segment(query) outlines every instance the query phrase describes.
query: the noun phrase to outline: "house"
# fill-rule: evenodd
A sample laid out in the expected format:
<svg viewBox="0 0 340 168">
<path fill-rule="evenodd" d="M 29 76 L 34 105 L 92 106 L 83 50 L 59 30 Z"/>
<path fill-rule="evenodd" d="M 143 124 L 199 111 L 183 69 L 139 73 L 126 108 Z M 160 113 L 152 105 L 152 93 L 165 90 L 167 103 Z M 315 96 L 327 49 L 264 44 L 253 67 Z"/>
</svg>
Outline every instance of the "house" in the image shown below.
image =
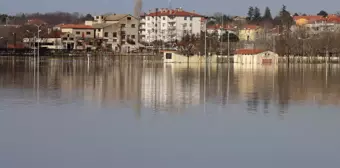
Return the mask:
<svg viewBox="0 0 340 168">
<path fill-rule="evenodd" d="M 189 56 L 183 55 L 177 52 L 178 51 L 169 50 L 165 50 L 160 52 L 163 53 L 163 62 L 166 63 L 202 63 L 206 61 L 206 58 L 198 55 L 193 55 Z M 217 57 L 215 54 L 214 56 L 210 56 L 208 60 L 210 62 L 217 62 Z"/>
<path fill-rule="evenodd" d="M 210 34 L 214 33 L 215 31 L 219 36 L 221 35 L 228 31 L 231 33 L 232 33 L 236 34 L 237 30 L 237 26 L 231 25 L 230 24 L 224 25 L 223 26 L 219 24 L 215 24 L 213 25 L 207 26 L 207 33 Z"/>
<path fill-rule="evenodd" d="M 245 25 L 244 27 L 239 30 L 239 37 L 240 41 L 254 41 L 259 38 L 264 34 L 264 30 L 260 26 L 254 25 Z"/>
<path fill-rule="evenodd" d="M 256 49 L 237 49 L 234 54 L 234 63 L 237 64 L 277 64 L 278 62 L 278 58 L 279 58 L 278 54 L 275 53 L 271 51 L 268 51 Z"/>
<path fill-rule="evenodd" d="M 39 46 L 42 48 L 51 49 L 62 49 L 64 48 L 61 37 L 61 32 L 55 31 L 53 32 L 48 33 L 50 34 L 40 36 L 40 38 L 35 38 L 33 37 L 29 38 L 25 38 L 24 37 L 23 42 L 27 47 L 32 48 L 36 47 L 38 44 L 39 42 Z"/>
<path fill-rule="evenodd" d="M 298 30 L 302 28 L 305 28 L 308 33 L 313 34 L 317 34 L 324 31 L 332 31 L 339 30 L 340 26 L 340 17 L 336 15 L 330 15 L 326 17 L 315 15 L 309 15 L 307 16 L 294 16 L 293 19 L 296 24 L 291 28 L 294 30 Z"/>
<path fill-rule="evenodd" d="M 202 15 L 198 14 L 194 11 L 190 12 L 186 11 L 181 8 L 173 9 L 162 8 L 160 9 L 156 8 L 154 11 L 150 11 L 141 18 L 141 40 L 150 43 L 159 40 L 165 42 L 173 42 L 177 40 L 181 40 L 184 35 L 200 35 L 202 28 L 202 19 L 204 18 Z"/>
<path fill-rule="evenodd" d="M 128 52 L 134 49 L 138 46 L 139 24 L 139 20 L 133 16 L 129 14 L 112 14 L 108 15 L 95 16 L 94 21 L 86 21 L 85 24 L 93 26 L 95 32 L 96 38 L 100 38 L 104 40 L 107 47 L 111 48 L 116 51 Z"/>
<path fill-rule="evenodd" d="M 63 24 L 61 25 L 57 25 L 60 27 L 55 27 L 54 29 L 58 30 L 58 29 L 63 33 L 68 33 L 73 34 L 75 38 L 94 38 L 95 36 L 94 32 L 94 28 L 92 26 L 81 24 Z"/>
</svg>

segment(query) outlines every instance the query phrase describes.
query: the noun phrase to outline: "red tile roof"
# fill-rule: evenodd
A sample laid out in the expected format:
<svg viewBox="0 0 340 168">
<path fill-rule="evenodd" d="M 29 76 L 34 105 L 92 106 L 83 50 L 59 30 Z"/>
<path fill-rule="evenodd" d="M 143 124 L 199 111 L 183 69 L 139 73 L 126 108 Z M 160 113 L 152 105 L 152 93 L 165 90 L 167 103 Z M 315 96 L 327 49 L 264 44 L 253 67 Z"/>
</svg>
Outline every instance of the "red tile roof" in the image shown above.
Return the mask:
<svg viewBox="0 0 340 168">
<path fill-rule="evenodd" d="M 319 21 L 325 21 L 329 23 L 340 23 L 340 17 L 336 15 L 330 15 L 326 17 L 315 15 L 310 15 L 308 16 L 295 16 L 293 17 L 294 21 L 296 21 L 300 19 L 305 19 L 309 22 L 307 23 L 311 23 Z"/>
<path fill-rule="evenodd" d="M 7 48 L 12 49 L 18 49 L 25 48 L 24 44 L 18 43 L 16 45 L 12 44 L 8 44 L 7 47 Z"/>
<path fill-rule="evenodd" d="M 252 29 L 253 30 L 259 28 L 259 26 L 255 25 L 246 25 L 245 24 L 244 29 Z"/>
<path fill-rule="evenodd" d="M 62 24 L 64 25 L 60 25 L 60 28 L 64 28 L 79 29 L 93 29 L 93 27 L 88 25 L 78 24 Z"/>
<path fill-rule="evenodd" d="M 340 24 L 340 17 L 331 17 L 327 18 L 327 21 L 325 22 L 330 23 L 335 23 Z"/>
<path fill-rule="evenodd" d="M 325 20 L 325 17 L 316 15 L 310 15 L 306 16 L 293 16 L 293 20 L 295 21 L 300 19 L 313 20 L 314 21 Z"/>
<path fill-rule="evenodd" d="M 37 25 L 44 25 L 48 24 L 44 21 L 40 19 L 29 19 L 28 21 L 27 19 L 27 24 L 34 25 L 34 24 Z"/>
<path fill-rule="evenodd" d="M 203 16 L 193 12 L 188 12 L 181 9 L 159 9 L 159 11 L 157 12 L 153 12 L 146 15 L 147 16 L 174 16 L 191 17 L 203 17 Z"/>
<path fill-rule="evenodd" d="M 255 49 L 237 49 L 235 52 L 235 54 L 242 55 L 251 55 L 258 54 L 264 52 L 265 52 L 265 50 Z"/>
</svg>

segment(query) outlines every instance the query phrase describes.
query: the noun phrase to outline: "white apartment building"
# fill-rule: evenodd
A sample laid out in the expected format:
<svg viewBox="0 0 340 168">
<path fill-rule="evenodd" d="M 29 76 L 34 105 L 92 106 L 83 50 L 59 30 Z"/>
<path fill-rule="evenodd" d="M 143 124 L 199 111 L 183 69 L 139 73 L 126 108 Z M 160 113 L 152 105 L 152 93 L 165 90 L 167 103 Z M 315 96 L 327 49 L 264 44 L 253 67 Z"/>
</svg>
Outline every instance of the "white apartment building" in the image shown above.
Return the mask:
<svg viewBox="0 0 340 168">
<path fill-rule="evenodd" d="M 196 13 L 195 11 L 191 12 L 187 12 L 180 8 L 176 9 L 170 9 L 163 8 L 159 9 L 156 9 L 154 12 L 150 11 L 141 18 L 140 25 L 140 40 L 146 42 L 151 43 L 151 42 L 160 40 L 164 42 L 172 42 L 176 40 L 181 40 L 183 36 L 188 34 L 191 35 L 199 35 L 202 29 L 202 22 L 205 18 L 203 16 Z"/>
</svg>

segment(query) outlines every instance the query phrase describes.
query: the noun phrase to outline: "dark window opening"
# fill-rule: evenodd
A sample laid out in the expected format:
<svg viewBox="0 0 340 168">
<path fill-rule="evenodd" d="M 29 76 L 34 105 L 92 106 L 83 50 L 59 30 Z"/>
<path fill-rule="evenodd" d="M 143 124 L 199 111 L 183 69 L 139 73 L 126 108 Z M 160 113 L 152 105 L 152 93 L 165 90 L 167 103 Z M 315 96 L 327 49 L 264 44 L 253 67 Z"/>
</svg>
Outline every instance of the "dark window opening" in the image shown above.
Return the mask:
<svg viewBox="0 0 340 168">
<path fill-rule="evenodd" d="M 166 59 L 172 59 L 172 53 L 166 53 Z"/>
</svg>

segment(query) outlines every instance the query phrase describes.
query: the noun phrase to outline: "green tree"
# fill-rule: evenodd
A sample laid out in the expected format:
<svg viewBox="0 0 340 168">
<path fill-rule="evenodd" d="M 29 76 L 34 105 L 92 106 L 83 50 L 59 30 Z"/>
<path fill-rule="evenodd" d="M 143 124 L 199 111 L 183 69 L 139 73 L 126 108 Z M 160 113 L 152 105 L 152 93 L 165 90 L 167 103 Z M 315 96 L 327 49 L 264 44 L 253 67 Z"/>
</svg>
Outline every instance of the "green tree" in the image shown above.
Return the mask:
<svg viewBox="0 0 340 168">
<path fill-rule="evenodd" d="M 247 20 L 250 21 L 252 21 L 254 17 L 254 9 L 251 5 L 248 10 L 247 16 Z"/>
<path fill-rule="evenodd" d="M 271 11 L 268 6 L 267 8 L 266 6 L 265 11 L 263 16 L 263 20 L 273 20 L 271 13 Z"/>
<path fill-rule="evenodd" d="M 322 10 L 316 15 L 326 17 L 328 16 L 328 13 L 326 11 Z"/>
<path fill-rule="evenodd" d="M 254 10 L 253 21 L 258 22 L 261 20 L 261 13 L 259 8 L 257 7 L 255 7 Z"/>
<path fill-rule="evenodd" d="M 283 5 L 281 10 L 280 13 L 279 18 L 281 23 L 280 24 L 286 28 L 287 29 L 288 29 L 292 26 L 293 22 L 293 18 L 291 17 L 290 12 L 286 10 L 286 6 L 284 5 Z"/>
</svg>

